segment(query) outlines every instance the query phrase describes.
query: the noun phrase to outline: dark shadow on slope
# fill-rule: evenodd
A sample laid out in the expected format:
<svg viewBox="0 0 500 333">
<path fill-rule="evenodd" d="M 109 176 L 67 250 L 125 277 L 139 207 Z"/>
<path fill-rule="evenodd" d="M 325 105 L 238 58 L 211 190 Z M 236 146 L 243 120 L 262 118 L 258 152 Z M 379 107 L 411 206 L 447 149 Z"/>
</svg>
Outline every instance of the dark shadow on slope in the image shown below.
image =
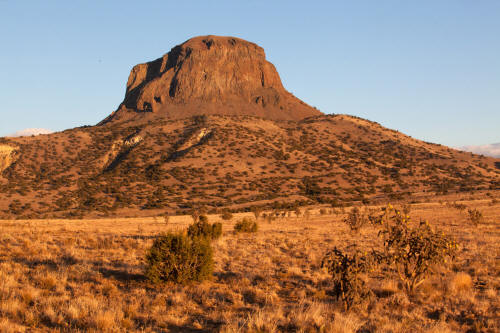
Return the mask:
<svg viewBox="0 0 500 333">
<path fill-rule="evenodd" d="M 61 264 L 60 262 L 54 260 L 48 259 L 40 260 L 36 259 L 34 260 L 30 260 L 26 258 L 21 258 L 17 257 L 19 258 L 13 258 L 12 261 L 21 264 L 25 265 L 32 269 L 36 267 L 42 266 L 47 269 L 53 271 L 57 269 Z"/>
<path fill-rule="evenodd" d="M 125 238 L 137 240 L 137 239 L 144 240 L 155 239 L 158 237 L 155 235 L 123 235 L 119 237 Z"/>
<path fill-rule="evenodd" d="M 211 137 L 212 137 L 212 133 L 210 133 L 205 136 L 197 143 L 183 150 L 176 151 L 172 153 L 167 157 L 165 162 L 169 162 L 173 160 L 175 160 L 184 156 L 190 151 L 194 148 L 195 148 L 202 145 Z"/>
<path fill-rule="evenodd" d="M 113 278 L 119 281 L 124 282 L 129 282 L 133 281 L 142 282 L 146 281 L 146 277 L 142 274 L 137 274 L 131 273 L 125 270 L 113 269 L 101 267 L 97 269 L 103 276 L 104 277 L 109 278 Z"/>
<path fill-rule="evenodd" d="M 194 148 L 204 144 L 211 138 L 213 137 L 213 130 L 212 130 L 200 139 L 200 141 L 192 145 L 187 148 L 180 150 L 178 149 L 181 147 L 191 139 L 196 132 L 202 130 L 202 128 L 206 127 L 206 123 L 207 121 L 206 116 L 202 115 L 200 116 L 195 116 L 191 119 L 193 123 L 185 130 L 181 137 L 173 146 L 173 151 L 165 157 L 163 157 L 162 162 L 169 162 L 185 156 L 188 152 Z"/>
<path fill-rule="evenodd" d="M 109 172 L 116 168 L 120 163 L 122 161 L 128 156 L 132 149 L 131 148 L 119 153 L 115 158 L 104 170 L 104 172 Z"/>
<path fill-rule="evenodd" d="M 184 325 L 184 326 L 172 324 L 168 324 L 168 328 L 169 332 L 175 332 L 182 333 L 186 332 L 191 333 L 199 333 L 218 332 L 223 322 L 215 321 L 200 314 L 197 314 L 190 316 L 188 322 L 192 323 L 197 322 L 203 327 L 198 329 L 188 325 Z"/>
<path fill-rule="evenodd" d="M 214 330 L 212 329 L 197 329 L 190 327 L 176 325 L 170 324 L 172 325 L 168 325 L 168 332 L 177 333 L 205 333 L 214 332 Z"/>
</svg>

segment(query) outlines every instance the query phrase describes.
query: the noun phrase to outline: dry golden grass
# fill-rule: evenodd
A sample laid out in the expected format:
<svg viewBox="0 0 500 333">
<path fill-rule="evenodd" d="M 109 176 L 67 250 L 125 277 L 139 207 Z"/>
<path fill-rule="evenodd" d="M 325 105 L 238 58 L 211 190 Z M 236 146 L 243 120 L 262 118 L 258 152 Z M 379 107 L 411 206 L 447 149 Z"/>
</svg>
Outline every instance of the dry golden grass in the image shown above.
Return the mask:
<svg viewBox="0 0 500 333">
<path fill-rule="evenodd" d="M 319 267 L 324 253 L 333 246 L 344 248 L 355 243 L 369 248 L 377 243 L 377 230 L 369 226 L 354 235 L 342 221 L 345 216 L 339 209 L 332 215 L 320 215 L 319 208 L 313 209 L 309 219 L 289 217 L 271 222 L 261 221 L 257 234 L 233 234 L 231 230 L 238 216 L 229 222 L 223 221 L 225 235 L 213 243 L 216 265 L 213 281 L 183 286 L 169 284 L 161 286 L 152 285 L 143 278 L 144 253 L 158 233 L 170 230 L 183 230 L 191 221 L 191 217 L 171 217 L 167 225 L 162 218 L 88 220 L 78 221 L 56 220 L 0 221 L 0 332 L 66 331 L 115 332 L 131 331 L 156 332 L 437 332 L 475 331 L 495 332 L 500 330 L 500 205 L 484 201 L 467 201 L 467 206 L 481 209 L 487 222 L 476 227 L 468 223 L 465 212 L 452 208 L 447 202 L 412 205 L 413 220 L 426 219 L 454 236 L 461 245 L 458 257 L 451 266 L 437 268 L 437 274 L 424 283 L 413 297 L 406 296 L 395 276 L 380 275 L 371 280 L 370 286 L 377 296 L 345 313 L 336 299 L 329 294 L 329 276 Z M 210 216 L 211 221 L 217 220 L 218 216 Z"/>
<path fill-rule="evenodd" d="M 464 293 L 469 291 L 472 289 L 473 285 L 472 277 L 468 274 L 463 272 L 458 272 L 452 279 L 450 283 L 450 291 L 454 293 Z"/>
</svg>

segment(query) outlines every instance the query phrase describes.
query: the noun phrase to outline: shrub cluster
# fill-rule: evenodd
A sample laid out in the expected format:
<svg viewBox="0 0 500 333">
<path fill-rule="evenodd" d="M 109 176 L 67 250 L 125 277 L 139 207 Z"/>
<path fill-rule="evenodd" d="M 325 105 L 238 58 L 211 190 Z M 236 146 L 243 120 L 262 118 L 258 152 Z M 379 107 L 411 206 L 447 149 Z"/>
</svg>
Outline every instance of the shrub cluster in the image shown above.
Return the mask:
<svg viewBox="0 0 500 333">
<path fill-rule="evenodd" d="M 222 234 L 222 223 L 216 223 L 210 224 L 205 220 L 200 217 L 200 220 L 193 224 L 188 227 L 187 232 L 188 236 L 193 238 L 196 237 L 203 237 L 208 238 L 212 240 L 219 238 Z"/>
<path fill-rule="evenodd" d="M 179 234 L 168 233 L 160 236 L 156 239 L 146 255 L 147 266 L 145 275 L 152 283 L 160 283 L 170 281 L 177 283 L 185 283 L 189 281 L 202 281 L 210 278 L 213 271 L 213 252 L 208 238 L 204 237 L 190 237 L 184 234 L 178 233 Z"/>
<path fill-rule="evenodd" d="M 182 284 L 191 281 L 202 281 L 210 278 L 213 271 L 213 251 L 211 245 L 211 241 L 218 238 L 222 235 L 222 223 L 216 223 L 212 224 L 208 223 L 208 219 L 204 214 L 197 217 L 198 221 L 188 227 L 187 232 L 183 233 L 169 233 L 157 237 L 152 246 L 146 254 L 146 266 L 145 275 L 152 282 L 156 284 L 169 281 Z"/>
<path fill-rule="evenodd" d="M 258 228 L 258 226 L 257 222 L 249 218 L 243 218 L 243 219 L 236 223 L 234 227 L 234 231 L 237 232 L 245 232 L 250 233 L 257 232 Z"/>
</svg>

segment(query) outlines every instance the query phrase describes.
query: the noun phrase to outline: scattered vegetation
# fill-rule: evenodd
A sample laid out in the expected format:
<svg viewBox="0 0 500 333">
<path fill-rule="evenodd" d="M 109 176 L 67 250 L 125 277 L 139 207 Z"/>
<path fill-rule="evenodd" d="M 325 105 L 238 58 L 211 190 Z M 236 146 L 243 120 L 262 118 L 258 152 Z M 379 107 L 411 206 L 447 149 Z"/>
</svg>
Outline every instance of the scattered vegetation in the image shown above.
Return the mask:
<svg viewBox="0 0 500 333">
<path fill-rule="evenodd" d="M 189 226 L 187 231 L 187 235 L 192 238 L 199 237 L 204 237 L 213 240 L 218 238 L 222 236 L 222 223 L 215 223 L 211 224 L 201 217 L 199 221 Z"/>
<path fill-rule="evenodd" d="M 367 214 L 378 222 L 364 228 L 362 233 L 351 233 L 341 214 L 321 215 L 318 207 L 312 207 L 309 221 L 288 213 L 276 223 L 259 223 L 259 233 L 244 238 L 230 231 L 232 224 L 223 224 L 225 235 L 211 244 L 213 251 L 213 272 L 210 280 L 199 283 L 169 281 L 152 282 L 147 275 L 148 261 L 144 257 L 160 239 L 156 235 L 166 232 L 178 236 L 175 230 L 189 227 L 193 220 L 188 216 L 170 216 L 169 224 L 159 223 L 158 217 L 130 219 L 100 219 L 85 223 L 63 220 L 0 221 L 0 332 L 45 331 L 133 332 L 148 331 L 285 332 L 458 332 L 498 332 L 500 328 L 496 313 L 500 306 L 497 256 L 500 242 L 496 231 L 500 212 L 486 200 L 473 201 L 462 197 L 469 207 L 479 209 L 491 223 L 474 226 L 465 215 L 448 205 L 424 204 L 413 205 L 408 227 L 412 230 L 421 227 L 419 220 L 431 220 L 433 237 L 442 236 L 441 230 L 453 236 L 464 251 L 457 250 L 453 261 L 432 263 L 424 281 L 410 292 L 398 275 L 397 269 L 385 259 L 386 219 L 394 226 L 399 216 L 391 208 Z M 329 257 L 340 264 L 325 260 L 325 248 L 338 250 Z M 209 244 L 209 237 L 189 237 L 184 230 L 184 243 L 203 238 Z M 160 251 L 165 260 L 165 252 L 179 259 L 182 251 Z M 175 248 L 172 241 L 163 243 L 167 249 Z M 274 210 L 261 213 L 275 216 Z M 221 217 L 216 213 L 209 220 Z"/>
<path fill-rule="evenodd" d="M 468 209 L 468 218 L 471 223 L 476 226 L 484 221 L 482 212 L 477 209 L 473 208 L 474 209 Z"/>
<path fill-rule="evenodd" d="M 228 221 L 232 219 L 233 218 L 233 214 L 229 211 L 225 211 L 221 214 L 221 218 L 224 220 Z"/>
<path fill-rule="evenodd" d="M 371 213 L 369 220 L 375 225 L 379 227 L 378 235 L 382 238 L 382 245 L 383 251 L 369 250 L 362 251 L 356 248 L 347 253 L 342 252 L 336 247 L 325 255 L 322 262 L 322 267 L 326 268 L 332 278 L 333 292 L 342 301 L 345 311 L 355 305 L 368 298 L 372 293 L 366 286 L 366 274 L 381 268 L 386 272 L 394 272 L 400 280 L 408 294 L 414 294 L 416 288 L 422 284 L 431 274 L 435 265 L 445 265 L 449 259 L 454 258 L 458 245 L 442 232 L 436 231 L 426 221 L 412 226 L 409 216 L 389 205 L 382 214 L 377 217 Z M 360 211 L 354 207 L 345 221 L 349 226 L 351 230 L 360 230 L 356 226 L 364 225 L 368 219 L 363 215 L 363 223 L 359 222 L 360 218 Z"/>
<path fill-rule="evenodd" d="M 493 160 L 450 151 L 446 147 L 409 144 L 404 136 L 367 121 L 343 115 L 328 115 L 295 124 L 259 119 L 263 126 L 257 129 L 253 126 L 257 118 L 213 115 L 201 121 L 197 117 L 175 120 L 163 120 L 139 125 L 129 124 L 78 128 L 47 136 L 3 139 L 3 144 L 16 147 L 16 161 L 3 171 L 0 178 L 0 218 L 62 217 L 67 218 L 125 216 L 136 210 L 153 210 L 149 215 L 163 213 L 182 215 L 195 211 L 216 213 L 223 207 L 236 211 L 248 211 L 253 207 L 268 211 L 276 209 L 292 211 L 299 207 L 314 205 L 337 207 L 409 199 L 413 193 L 425 193 L 425 199 L 434 198 L 436 193 L 459 193 L 474 190 L 491 192 L 499 188 L 500 169 L 495 168 Z M 200 130 L 209 128 L 211 134 L 193 146 L 188 145 Z"/>
<path fill-rule="evenodd" d="M 243 218 L 235 224 L 234 229 L 235 232 L 239 232 L 254 233 L 258 231 L 258 225 L 256 221 L 249 218 Z"/>
<path fill-rule="evenodd" d="M 466 208 L 467 210 L 467 206 L 465 205 L 466 204 L 460 203 L 455 202 L 451 204 L 452 207 L 460 211 L 461 212 L 465 211 Z"/>
</svg>

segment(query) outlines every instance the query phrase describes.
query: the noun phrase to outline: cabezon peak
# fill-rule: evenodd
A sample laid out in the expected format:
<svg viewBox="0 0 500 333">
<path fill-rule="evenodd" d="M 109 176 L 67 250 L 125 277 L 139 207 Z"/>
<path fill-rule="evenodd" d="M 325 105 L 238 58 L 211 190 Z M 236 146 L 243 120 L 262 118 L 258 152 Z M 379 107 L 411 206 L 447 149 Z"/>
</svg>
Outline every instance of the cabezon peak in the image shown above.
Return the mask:
<svg viewBox="0 0 500 333">
<path fill-rule="evenodd" d="M 136 65 L 130 73 L 125 97 L 118 110 L 104 121 L 125 120 L 138 117 L 157 117 L 182 118 L 200 114 L 249 115 L 279 120 L 297 120 L 321 114 L 318 110 L 309 106 L 284 89 L 278 73 L 273 65 L 266 60 L 264 49 L 253 43 L 234 37 L 209 36 L 194 37 L 175 47 L 162 57 L 150 62 Z"/>
</svg>

